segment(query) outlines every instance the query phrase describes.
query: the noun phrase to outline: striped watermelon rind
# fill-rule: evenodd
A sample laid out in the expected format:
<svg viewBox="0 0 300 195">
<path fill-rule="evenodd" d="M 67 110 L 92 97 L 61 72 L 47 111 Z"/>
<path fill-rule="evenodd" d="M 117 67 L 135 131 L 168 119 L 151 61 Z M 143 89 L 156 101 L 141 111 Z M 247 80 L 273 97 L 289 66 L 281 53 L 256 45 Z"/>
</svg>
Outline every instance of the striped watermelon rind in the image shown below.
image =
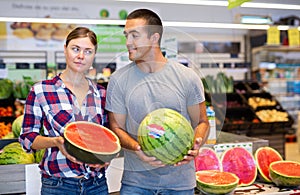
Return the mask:
<svg viewBox="0 0 300 195">
<path fill-rule="evenodd" d="M 226 172 L 230 172 L 233 173 L 239 177 L 239 183 L 238 185 L 239 187 L 252 185 L 256 179 L 257 175 L 257 166 L 253 155 L 249 151 L 242 147 L 234 147 L 228 149 L 224 151 L 221 158 L 222 170 Z"/>
<path fill-rule="evenodd" d="M 282 160 L 284 161 L 276 161 L 271 163 L 269 167 L 270 175 L 272 182 L 276 184 L 278 186 L 293 187 L 300 186 L 300 163 L 298 162 L 292 161 L 288 161 Z M 288 171 L 293 173 L 293 175 L 289 175 Z"/>
<path fill-rule="evenodd" d="M 267 146 L 263 147 L 261 147 L 256 150 L 254 155 L 256 162 L 258 170 L 259 176 L 264 182 L 271 183 L 272 181 L 270 177 L 270 174 L 269 167 L 272 162 L 279 161 L 283 160 L 281 155 L 280 155 L 278 151 L 277 151 L 271 147 Z"/>
<path fill-rule="evenodd" d="M 149 113 L 142 121 L 139 126 L 138 131 L 138 141 L 141 147 L 145 154 L 149 156 L 153 156 L 160 160 L 165 164 L 174 164 L 182 160 L 189 150 L 193 147 L 194 131 L 190 123 L 186 118 L 176 111 L 171 109 L 165 108 L 160 108 Z"/>
<path fill-rule="evenodd" d="M 17 164 L 31 164 L 35 162 L 34 154 L 32 153 L 26 153 L 23 149 L 19 142 L 14 142 L 5 146 L 0 154 L 0 165 Z"/>
<path fill-rule="evenodd" d="M 224 172 L 216 170 L 204 170 L 202 171 L 197 171 L 196 174 L 197 188 L 205 194 L 216 194 L 214 195 L 223 194 L 227 194 L 233 191 L 238 186 L 239 180 L 239 179 L 235 174 L 227 172 Z"/>
<path fill-rule="evenodd" d="M 114 132 L 107 128 L 101 125 L 92 122 L 84 121 L 74 121 L 65 126 L 64 135 L 65 140 L 64 144 L 66 149 L 69 154 L 73 156 L 78 160 L 85 163 L 92 164 L 103 164 L 110 161 L 118 155 L 121 149 L 120 141 L 118 137 Z"/>
</svg>

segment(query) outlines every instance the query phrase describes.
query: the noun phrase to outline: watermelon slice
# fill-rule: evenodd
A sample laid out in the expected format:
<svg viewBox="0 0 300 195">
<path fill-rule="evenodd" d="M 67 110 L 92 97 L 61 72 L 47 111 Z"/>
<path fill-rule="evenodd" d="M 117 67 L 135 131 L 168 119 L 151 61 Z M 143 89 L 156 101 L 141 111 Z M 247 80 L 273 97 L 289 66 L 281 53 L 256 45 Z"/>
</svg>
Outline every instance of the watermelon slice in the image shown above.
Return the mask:
<svg viewBox="0 0 300 195">
<path fill-rule="evenodd" d="M 300 164 L 299 162 L 291 161 L 274 161 L 276 162 L 272 162 L 269 167 L 270 173 L 270 177 L 271 179 L 276 185 L 281 186 L 293 187 L 300 186 Z"/>
<path fill-rule="evenodd" d="M 205 171 L 200 171 L 196 172 L 196 174 L 197 188 L 205 194 L 217 194 L 215 195 L 222 194 L 226 194 L 231 192 L 238 186 L 239 180 L 239 179 L 235 174 L 227 172 L 223 172 L 215 170 L 203 170 Z"/>
<path fill-rule="evenodd" d="M 255 158 L 258 169 L 258 172 L 261 179 L 265 182 L 271 183 L 272 181 L 269 175 L 270 174 L 269 170 L 269 166 L 272 162 L 279 161 L 283 160 L 281 155 L 274 149 L 270 147 L 261 147 L 257 149 L 254 156 Z"/>
<path fill-rule="evenodd" d="M 114 132 L 105 127 L 95 123 L 84 121 L 79 121 L 77 122 L 73 122 L 68 124 L 65 128 L 64 134 L 65 142 L 65 146 L 68 153 L 73 156 L 80 161 L 91 164 L 103 164 L 106 162 L 110 162 L 120 152 L 121 148 L 119 139 Z"/>
<path fill-rule="evenodd" d="M 233 147 L 235 148 L 230 148 L 223 152 L 221 160 L 222 167 L 224 172 L 228 172 L 236 174 L 239 178 L 239 182 L 238 187 L 244 186 L 248 186 L 252 184 L 255 180 L 257 176 L 257 167 L 253 155 L 243 147 Z"/>
<path fill-rule="evenodd" d="M 201 149 L 200 147 L 199 153 L 197 157 L 195 157 L 195 167 L 196 171 L 209 170 L 221 170 L 221 164 L 218 156 L 215 151 L 211 148 L 207 147 L 202 147 Z"/>
</svg>

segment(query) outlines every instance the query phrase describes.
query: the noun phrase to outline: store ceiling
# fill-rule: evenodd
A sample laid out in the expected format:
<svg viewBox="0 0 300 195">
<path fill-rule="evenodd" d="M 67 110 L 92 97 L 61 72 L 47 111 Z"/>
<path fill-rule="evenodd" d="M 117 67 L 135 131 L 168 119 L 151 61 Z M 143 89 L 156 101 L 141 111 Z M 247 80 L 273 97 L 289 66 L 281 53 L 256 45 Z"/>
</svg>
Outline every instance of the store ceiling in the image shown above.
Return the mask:
<svg viewBox="0 0 300 195">
<path fill-rule="evenodd" d="M 213 6 L 174 4 L 162 3 L 164 4 L 153 3 L 131 2 L 125 2 L 114 0 L 65 0 L 53 0 L 50 2 L 47 0 L 18 0 L 13 3 L 27 3 L 25 2 L 33 3 L 37 5 L 48 3 L 59 5 L 65 5 L 69 6 L 82 4 L 84 7 L 104 7 L 117 7 L 121 8 L 123 7 L 133 9 L 144 7 L 152 9 L 158 12 L 161 17 L 164 21 L 196 22 L 211 23 L 236 23 L 236 19 L 239 14 L 248 15 L 253 15 L 270 16 L 273 21 L 277 21 L 284 17 L 288 17 L 293 15 L 300 17 L 300 10 L 269 9 L 251 8 L 245 8 L 239 7 L 231 9 L 227 9 L 227 7 Z M 210 33 L 213 32 L 218 34 L 221 33 L 236 33 L 240 32 L 244 33 L 244 30 L 236 30 L 228 29 L 220 31 L 220 29 L 192 28 L 185 28 L 185 31 L 192 32 Z M 251 2 L 264 3 L 272 3 L 300 5 L 300 0 L 254 0 Z M 0 12 L 2 16 L 16 17 L 16 15 L 20 16 L 20 13 L 6 13 L 5 7 L 0 6 Z M 88 8 L 86 10 L 78 14 L 77 18 L 83 18 L 89 10 Z M 96 19 L 100 16 L 96 14 L 93 18 L 89 15 L 89 19 Z M 1 0 L 0 4 L 7 2 L 11 2 L 11 0 Z M 21 17 L 26 17 L 26 15 L 21 15 Z M 209 0 L 213 2 L 217 0 Z M 167 0 L 163 1 L 167 3 Z"/>
</svg>

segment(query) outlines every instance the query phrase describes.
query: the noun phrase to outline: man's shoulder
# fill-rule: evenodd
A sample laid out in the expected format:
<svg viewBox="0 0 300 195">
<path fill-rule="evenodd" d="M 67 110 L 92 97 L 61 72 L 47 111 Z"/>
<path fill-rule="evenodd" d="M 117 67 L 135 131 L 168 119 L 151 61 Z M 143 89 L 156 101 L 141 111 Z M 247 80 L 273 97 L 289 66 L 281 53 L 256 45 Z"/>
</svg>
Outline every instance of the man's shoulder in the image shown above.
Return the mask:
<svg viewBox="0 0 300 195">
<path fill-rule="evenodd" d="M 111 76 L 111 78 L 118 77 L 121 75 L 127 74 L 131 68 L 132 69 L 135 65 L 135 64 L 136 63 L 132 62 L 128 64 L 124 66 L 123 66 L 120 68 L 119 68 L 114 72 L 113 73 Z"/>
</svg>

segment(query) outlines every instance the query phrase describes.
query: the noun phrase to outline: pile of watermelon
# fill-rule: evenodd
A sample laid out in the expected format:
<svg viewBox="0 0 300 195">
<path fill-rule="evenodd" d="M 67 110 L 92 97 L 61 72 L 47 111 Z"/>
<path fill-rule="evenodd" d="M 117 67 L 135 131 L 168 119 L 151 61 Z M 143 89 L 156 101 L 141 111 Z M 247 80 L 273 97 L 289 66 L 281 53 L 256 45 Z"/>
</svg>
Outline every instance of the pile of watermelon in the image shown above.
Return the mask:
<svg viewBox="0 0 300 195">
<path fill-rule="evenodd" d="M 300 162 L 287 161 L 283 160 L 281 156 L 274 148 L 268 147 L 262 147 L 257 149 L 254 153 L 254 155 L 244 148 L 242 147 L 235 147 L 227 149 L 219 156 L 212 148 L 202 147 L 199 152 L 199 154 L 195 159 L 195 163 L 197 184 L 197 188 L 205 193 L 214 194 L 223 194 L 232 192 L 237 187 L 248 186 L 254 183 L 257 179 L 269 183 L 273 183 L 278 186 L 293 187 L 300 185 Z M 238 179 L 233 179 L 235 175 Z"/>
<path fill-rule="evenodd" d="M 35 157 L 33 153 L 26 153 L 21 146 L 19 142 L 12 142 L 4 147 L 1 152 L 0 155 L 0 165 L 17 164 L 28 164 L 35 163 Z"/>
</svg>

